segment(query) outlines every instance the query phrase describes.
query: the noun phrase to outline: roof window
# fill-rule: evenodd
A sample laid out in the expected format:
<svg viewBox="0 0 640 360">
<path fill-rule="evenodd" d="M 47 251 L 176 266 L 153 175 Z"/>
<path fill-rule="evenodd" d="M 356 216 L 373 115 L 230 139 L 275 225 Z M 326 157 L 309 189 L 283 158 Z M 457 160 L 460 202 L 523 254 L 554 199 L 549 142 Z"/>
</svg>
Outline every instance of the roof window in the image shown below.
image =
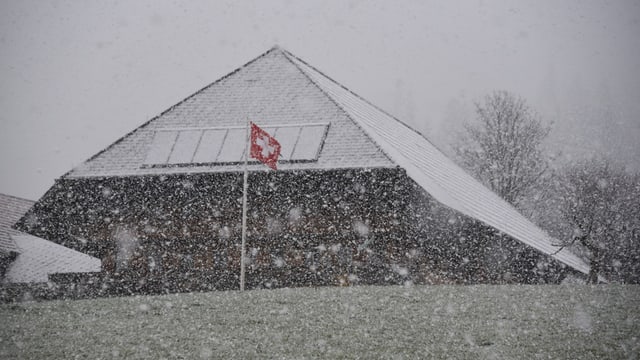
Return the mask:
<svg viewBox="0 0 640 360">
<path fill-rule="evenodd" d="M 244 161 L 244 153 L 246 149 L 246 127 L 213 127 L 211 128 L 173 128 L 153 130 L 153 139 L 148 150 L 143 166 L 148 167 L 212 165 L 219 164 L 236 164 Z M 329 125 L 325 123 L 316 123 L 314 124 L 279 125 L 260 125 L 264 129 L 277 139 L 281 145 L 281 151 L 279 162 L 310 162 L 317 161 L 325 139 Z"/>
</svg>

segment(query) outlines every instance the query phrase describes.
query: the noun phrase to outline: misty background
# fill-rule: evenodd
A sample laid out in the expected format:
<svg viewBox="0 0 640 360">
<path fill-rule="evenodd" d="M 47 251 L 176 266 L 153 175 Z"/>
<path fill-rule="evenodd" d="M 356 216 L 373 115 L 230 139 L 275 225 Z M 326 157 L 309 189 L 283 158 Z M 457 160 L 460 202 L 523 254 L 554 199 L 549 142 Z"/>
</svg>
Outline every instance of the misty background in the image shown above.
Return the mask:
<svg viewBox="0 0 640 360">
<path fill-rule="evenodd" d="M 611 156 L 635 172 L 640 170 L 640 2 L 634 1 L 192 1 L 7 1 L 0 3 L 0 147 L 0 192 L 36 200 L 52 185 L 54 180 L 151 118 L 277 44 L 292 52 L 345 86 L 415 128 L 451 156 L 451 145 L 465 120 L 474 118 L 474 103 L 493 90 L 507 90 L 523 97 L 545 122 L 553 124 L 547 148 L 558 155 L 558 162 L 571 162 L 595 155 Z"/>
</svg>

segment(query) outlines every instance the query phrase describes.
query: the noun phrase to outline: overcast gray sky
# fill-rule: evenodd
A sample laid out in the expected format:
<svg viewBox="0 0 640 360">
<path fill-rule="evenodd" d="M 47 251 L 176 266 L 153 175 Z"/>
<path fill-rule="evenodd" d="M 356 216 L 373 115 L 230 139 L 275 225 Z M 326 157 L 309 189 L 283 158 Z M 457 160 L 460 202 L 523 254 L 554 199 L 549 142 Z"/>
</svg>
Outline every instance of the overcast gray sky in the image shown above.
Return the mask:
<svg viewBox="0 0 640 360">
<path fill-rule="evenodd" d="M 473 103 L 492 90 L 503 89 L 519 94 L 548 121 L 555 124 L 549 145 L 569 161 L 598 152 L 611 155 L 634 169 L 640 168 L 640 1 L 186 1 L 5 1 L 0 2 L 0 180 L 0 192 L 33 199 L 39 198 L 57 178 L 136 127 L 192 93 L 261 54 L 277 43 L 370 101 L 400 118 L 446 149 L 463 120 L 473 115 Z"/>
</svg>

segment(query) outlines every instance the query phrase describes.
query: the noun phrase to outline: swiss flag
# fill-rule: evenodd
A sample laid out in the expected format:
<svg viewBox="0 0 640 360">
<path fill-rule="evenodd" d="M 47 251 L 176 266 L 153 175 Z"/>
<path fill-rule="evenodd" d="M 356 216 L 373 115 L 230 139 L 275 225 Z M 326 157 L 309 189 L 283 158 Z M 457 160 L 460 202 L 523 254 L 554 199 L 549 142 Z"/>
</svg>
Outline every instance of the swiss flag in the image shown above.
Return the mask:
<svg viewBox="0 0 640 360">
<path fill-rule="evenodd" d="M 250 139 L 251 143 L 250 152 L 250 156 L 262 162 L 266 165 L 275 170 L 277 170 L 276 164 L 281 150 L 281 146 L 277 140 L 268 133 L 253 123 L 251 123 L 251 130 Z"/>
</svg>

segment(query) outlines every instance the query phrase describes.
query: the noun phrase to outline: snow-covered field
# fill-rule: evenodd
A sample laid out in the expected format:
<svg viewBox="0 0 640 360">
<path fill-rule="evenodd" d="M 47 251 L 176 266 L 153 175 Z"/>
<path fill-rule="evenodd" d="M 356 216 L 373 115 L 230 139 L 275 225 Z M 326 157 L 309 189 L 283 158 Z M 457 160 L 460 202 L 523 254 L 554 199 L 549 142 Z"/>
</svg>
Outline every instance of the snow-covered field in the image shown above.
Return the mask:
<svg viewBox="0 0 640 360">
<path fill-rule="evenodd" d="M 444 286 L 317 288 L 202 293 L 0 305 L 0 358 L 12 359 L 135 358 L 361 358 L 464 358 L 533 359 L 537 358 L 568 359 L 613 358 L 636 359 L 640 354 L 640 287 L 615 285 L 597 286 Z"/>
</svg>

